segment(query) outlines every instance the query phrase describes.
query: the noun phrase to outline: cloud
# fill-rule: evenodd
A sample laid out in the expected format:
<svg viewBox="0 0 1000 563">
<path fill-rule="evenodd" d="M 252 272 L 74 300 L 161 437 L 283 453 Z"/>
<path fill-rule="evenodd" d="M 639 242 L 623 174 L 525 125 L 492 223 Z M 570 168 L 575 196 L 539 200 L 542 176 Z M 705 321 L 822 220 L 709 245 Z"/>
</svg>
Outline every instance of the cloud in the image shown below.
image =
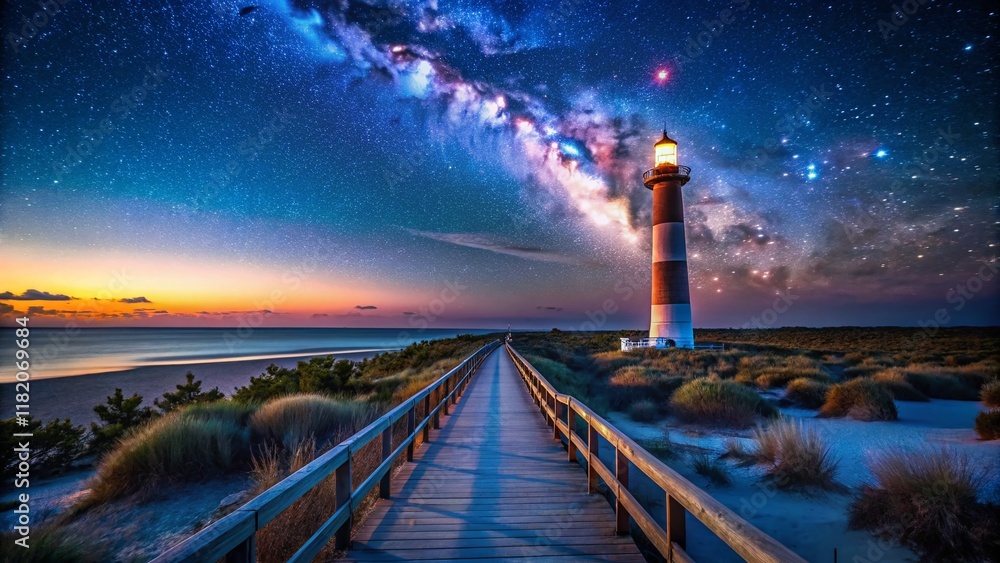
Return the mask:
<svg viewBox="0 0 1000 563">
<path fill-rule="evenodd" d="M 10 313 L 14 311 L 14 307 L 12 305 L 5 303 L 0 303 L 0 314 L 6 314 Z"/>
<path fill-rule="evenodd" d="M 47 292 L 34 289 L 28 289 L 20 295 L 16 295 L 9 291 L 0 293 L 0 300 L 12 300 L 35 301 L 66 301 L 76 299 L 63 294 L 54 294 Z"/>
<path fill-rule="evenodd" d="M 29 316 L 55 316 L 59 315 L 59 311 L 52 309 L 46 309 L 42 306 L 32 306 L 28 308 L 26 314 Z"/>
<path fill-rule="evenodd" d="M 123 298 L 118 301 L 125 303 L 129 303 L 133 304 L 138 303 L 153 303 L 144 296 L 137 296 L 139 297 Z"/>
<path fill-rule="evenodd" d="M 312 315 L 312 318 L 316 318 L 329 317 L 329 314 L 323 313 L 317 313 Z"/>
<path fill-rule="evenodd" d="M 539 310 L 550 311 L 561 311 L 563 307 L 547 306 L 539 306 L 535 308 Z"/>
<path fill-rule="evenodd" d="M 378 306 L 370 305 L 357 305 L 353 308 L 359 310 L 376 310 Z"/>
<path fill-rule="evenodd" d="M 405 229 L 412 234 L 422 237 L 459 246 L 483 250 L 529 260 L 555 263 L 581 265 L 586 262 L 575 257 L 568 256 L 551 251 L 533 247 L 516 246 L 496 241 L 485 235 L 470 233 L 438 233 L 409 229 Z"/>
<path fill-rule="evenodd" d="M 417 314 L 416 312 L 408 311 L 404 311 L 402 314 L 402 315 L 407 316 L 412 316 Z"/>
</svg>

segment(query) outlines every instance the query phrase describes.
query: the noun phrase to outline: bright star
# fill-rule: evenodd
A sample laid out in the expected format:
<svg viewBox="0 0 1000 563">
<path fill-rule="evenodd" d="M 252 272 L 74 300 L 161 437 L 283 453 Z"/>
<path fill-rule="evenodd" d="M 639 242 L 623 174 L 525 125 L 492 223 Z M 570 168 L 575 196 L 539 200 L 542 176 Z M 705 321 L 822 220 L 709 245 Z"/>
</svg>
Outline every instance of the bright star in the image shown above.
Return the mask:
<svg viewBox="0 0 1000 563">
<path fill-rule="evenodd" d="M 659 69 L 655 75 L 657 81 L 661 84 L 665 83 L 669 76 L 669 71 L 666 69 Z"/>
<path fill-rule="evenodd" d="M 887 151 L 883 149 L 879 149 L 875 154 L 875 156 L 879 158 L 883 158 L 887 156 Z"/>
</svg>

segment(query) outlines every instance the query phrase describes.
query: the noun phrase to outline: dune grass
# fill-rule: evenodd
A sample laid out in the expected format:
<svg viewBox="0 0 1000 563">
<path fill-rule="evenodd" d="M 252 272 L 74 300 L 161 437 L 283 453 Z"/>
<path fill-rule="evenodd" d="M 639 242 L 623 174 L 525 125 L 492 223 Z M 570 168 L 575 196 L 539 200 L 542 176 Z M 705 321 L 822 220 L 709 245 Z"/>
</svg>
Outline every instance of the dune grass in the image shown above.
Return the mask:
<svg viewBox="0 0 1000 563">
<path fill-rule="evenodd" d="M 670 403 L 672 412 L 680 419 L 686 422 L 741 428 L 752 425 L 758 416 L 772 417 L 777 414 L 776 408 L 766 401 L 755 391 L 732 381 L 700 378 L 684 384 L 674 393 Z"/>
<path fill-rule="evenodd" d="M 91 492 L 84 505 L 90 506 L 137 493 L 149 492 L 158 482 L 178 480 L 197 480 L 221 474 L 243 465 L 248 457 L 250 448 L 249 433 L 246 428 L 223 418 L 202 418 L 183 416 L 178 412 L 158 419 L 125 438 L 101 461 L 91 485 Z"/>
<path fill-rule="evenodd" d="M 813 409 L 819 409 L 825 403 L 827 395 L 831 386 L 829 384 L 809 378 L 798 378 L 790 381 L 786 389 L 786 398 L 804 408 Z"/>
<path fill-rule="evenodd" d="M 629 417 L 638 422 L 651 422 L 659 418 L 659 410 L 657 406 L 653 401 L 646 399 L 641 399 L 633 403 L 629 408 Z"/>
<path fill-rule="evenodd" d="M 889 368 L 889 369 L 878 371 L 871 376 L 872 381 L 883 385 L 891 394 L 895 400 L 903 401 L 924 402 L 929 401 L 929 398 L 923 393 L 915 388 L 908 380 L 906 372 L 901 368 Z"/>
<path fill-rule="evenodd" d="M 358 428 L 377 417 L 377 410 L 369 404 L 355 401 L 344 401 L 313 393 L 283 397 L 267 403 L 259 408 L 248 422 L 254 437 L 266 443 L 275 444 L 289 451 L 294 451 L 306 440 L 311 440 L 321 447 L 331 442 L 345 429 Z"/>
<path fill-rule="evenodd" d="M 780 488 L 813 488 L 831 490 L 838 488 L 835 478 L 838 463 L 832 456 L 829 448 L 820 438 L 815 430 L 805 428 L 799 423 L 780 419 L 766 428 L 757 427 L 752 436 L 755 447 L 753 454 L 755 461 L 765 466 L 767 478 Z"/>
<path fill-rule="evenodd" d="M 0 533 L 0 541 L 4 547 L 2 561 L 6 563 L 59 563 L 63 562 L 86 563 L 97 563 L 110 560 L 107 546 L 87 533 L 82 533 L 78 530 L 69 530 L 60 526 L 59 522 L 50 520 L 32 523 L 27 549 L 15 545 L 14 541 L 23 537 L 19 534 L 10 530 Z"/>
<path fill-rule="evenodd" d="M 974 423 L 974 428 L 981 440 L 995 440 L 1000 439 L 1000 409 L 980 412 L 977 416 Z"/>
<path fill-rule="evenodd" d="M 875 479 L 875 484 L 863 486 L 850 506 L 849 528 L 869 530 L 883 537 L 889 537 L 915 549 L 929 561 L 979 561 L 1000 552 L 1000 519 L 997 507 L 984 505 L 978 501 L 984 481 L 984 469 L 976 467 L 965 455 L 943 450 L 914 452 L 897 450 L 883 453 L 871 461 L 869 466 Z"/>
<path fill-rule="evenodd" d="M 867 378 L 852 379 L 846 383 L 834 385 L 828 392 L 826 401 L 820 410 L 820 415 L 827 417 L 848 417 L 863 421 L 890 421 L 898 419 L 898 414 L 891 394 L 881 385 Z"/>
<path fill-rule="evenodd" d="M 980 400 L 988 406 L 995 409 L 1000 408 L 1000 378 L 987 383 L 980 389 Z"/>
</svg>

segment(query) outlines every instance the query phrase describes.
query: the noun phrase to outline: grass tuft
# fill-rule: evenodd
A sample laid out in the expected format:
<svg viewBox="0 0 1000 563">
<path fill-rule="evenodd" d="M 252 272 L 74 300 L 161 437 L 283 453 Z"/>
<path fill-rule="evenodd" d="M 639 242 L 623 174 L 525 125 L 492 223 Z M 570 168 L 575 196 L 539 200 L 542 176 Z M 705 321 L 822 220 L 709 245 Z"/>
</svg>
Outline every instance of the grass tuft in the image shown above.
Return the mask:
<svg viewBox="0 0 1000 563">
<path fill-rule="evenodd" d="M 820 416 L 833 417 L 848 417 L 863 421 L 889 421 L 898 419 L 898 414 L 892 397 L 883 386 L 867 378 L 852 379 L 845 383 L 835 385 L 829 390 L 826 401 L 820 411 Z"/>
<path fill-rule="evenodd" d="M 176 413 L 158 419 L 122 440 L 100 463 L 91 486 L 91 492 L 83 503 L 88 506 L 133 494 L 147 491 L 160 482 L 167 480 L 195 480 L 223 473 L 239 466 L 249 453 L 248 430 L 231 421 L 222 419 L 186 417 Z"/>
<path fill-rule="evenodd" d="M 659 416 L 658 408 L 653 401 L 646 399 L 641 399 L 632 403 L 629 409 L 629 415 L 632 420 L 639 422 L 651 422 L 656 420 Z"/>
<path fill-rule="evenodd" d="M 977 502 L 984 482 L 984 471 L 975 467 L 966 456 L 942 450 L 932 452 L 892 451 L 875 458 L 869 465 L 876 483 L 862 487 L 850 507 L 849 528 L 870 530 L 880 536 L 891 538 L 915 549 L 928 560 L 941 561 L 983 560 L 1000 551 L 1000 538 L 996 532 L 1000 527 L 997 509 Z"/>
<path fill-rule="evenodd" d="M 294 451 L 306 440 L 313 440 L 321 447 L 329 443 L 345 429 L 359 429 L 377 416 L 376 408 L 366 403 L 338 400 L 320 395 L 304 394 L 284 397 L 269 402 L 259 408 L 252 416 L 249 425 L 255 436 L 259 436 L 264 442 L 276 444 L 289 451 Z"/>
<path fill-rule="evenodd" d="M 980 392 L 980 398 L 988 407 L 995 408 L 1000 408 L 1000 379 L 985 383 Z"/>
<path fill-rule="evenodd" d="M 801 423 L 782 420 L 776 422 L 766 429 L 760 428 L 754 429 L 753 438 L 756 448 L 754 453 L 755 461 L 766 466 L 767 477 L 779 488 L 815 488 L 831 490 L 838 488 L 835 478 L 838 463 L 832 456 L 829 448 L 820 438 L 815 430 L 803 428 Z"/>
<path fill-rule="evenodd" d="M 754 390 L 729 380 L 715 380 L 703 378 L 693 380 L 681 386 L 673 395 L 670 403 L 673 411 L 679 419 L 688 422 L 741 428 L 752 425 L 758 415 L 772 417 L 777 415 L 777 410 Z"/>
<path fill-rule="evenodd" d="M 996 409 L 991 411 L 984 411 L 979 413 L 975 419 L 974 428 L 981 440 L 993 440 L 1000 439 L 1000 409 Z"/>
<path fill-rule="evenodd" d="M 874 373 L 872 377 L 873 381 L 882 385 L 889 391 L 895 400 L 903 401 L 924 402 L 930 401 L 928 397 L 912 385 L 907 378 L 906 373 L 902 368 L 891 368 Z"/>
<path fill-rule="evenodd" d="M 824 404 L 827 395 L 831 386 L 823 382 L 807 378 L 799 378 L 793 380 L 787 385 L 785 397 L 804 408 L 813 409 L 818 409 Z"/>
<path fill-rule="evenodd" d="M 717 458 L 713 458 L 707 454 L 703 453 L 693 457 L 692 464 L 695 472 L 708 478 L 714 484 L 721 486 L 729 485 L 731 481 L 727 469 L 726 465 Z"/>
</svg>

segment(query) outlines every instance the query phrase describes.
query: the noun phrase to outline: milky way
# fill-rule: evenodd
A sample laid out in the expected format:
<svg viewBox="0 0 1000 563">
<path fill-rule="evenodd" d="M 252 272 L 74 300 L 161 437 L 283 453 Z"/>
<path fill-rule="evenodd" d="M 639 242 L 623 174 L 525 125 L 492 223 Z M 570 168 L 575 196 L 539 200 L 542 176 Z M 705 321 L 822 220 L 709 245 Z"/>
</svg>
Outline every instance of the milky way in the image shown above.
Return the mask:
<svg viewBox="0 0 1000 563">
<path fill-rule="evenodd" d="M 640 181 L 664 125 L 679 143 L 680 162 L 694 169 L 685 193 L 692 290 L 697 326 L 742 326 L 783 291 L 802 297 L 777 324 L 914 324 L 951 305 L 949 290 L 980 274 L 977 306 L 951 311 L 953 323 L 994 323 L 1000 289 L 984 277 L 996 266 L 998 199 L 996 10 L 972 3 L 927 1 L 895 14 L 890 3 L 791 3 L 777 7 L 749 0 L 715 3 L 472 2 L 274 1 L 249 9 L 236 2 L 146 7 L 68 2 L 31 33 L 20 18 L 38 11 L 38 4 L 16 3 L 4 23 L 3 189 L 0 234 L 8 256 L 53 260 L 68 254 L 171 256 L 180 262 L 215 257 L 250 269 L 279 270 L 319 246 L 324 269 L 343 283 L 413 290 L 414 306 L 456 275 L 469 283 L 468 298 L 449 313 L 457 325 L 514 321 L 528 326 L 573 325 L 602 303 L 622 279 L 648 292 L 651 196 Z M 623 305 L 615 326 L 641 326 L 645 312 L 639 298 Z M 45 278 L 17 277 L 45 291 Z M 403 313 L 383 307 L 387 325 Z M 28 290 L 0 277 L 8 291 Z"/>
</svg>

